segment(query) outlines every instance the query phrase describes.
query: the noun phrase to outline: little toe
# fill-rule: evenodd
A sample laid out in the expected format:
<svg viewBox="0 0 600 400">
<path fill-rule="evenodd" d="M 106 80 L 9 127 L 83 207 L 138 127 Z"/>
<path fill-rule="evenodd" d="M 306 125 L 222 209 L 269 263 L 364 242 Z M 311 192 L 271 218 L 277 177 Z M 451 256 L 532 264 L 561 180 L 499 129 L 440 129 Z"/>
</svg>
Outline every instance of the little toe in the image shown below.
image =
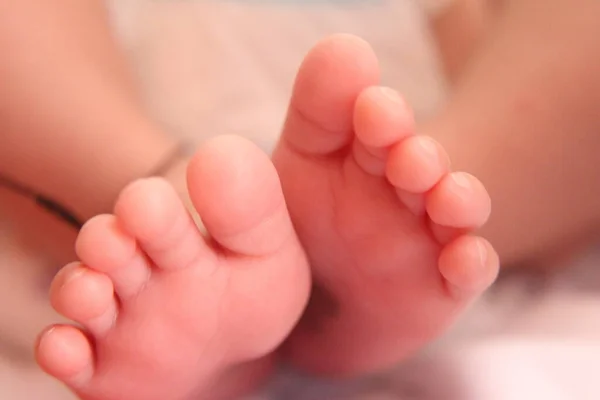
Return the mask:
<svg viewBox="0 0 600 400">
<path fill-rule="evenodd" d="M 468 235 L 462 235 L 449 243 L 442 249 L 439 259 L 439 269 L 450 295 L 459 300 L 470 301 L 488 288 L 497 277 L 499 269 L 499 257 L 489 242 L 482 238 Z"/>
<path fill-rule="evenodd" d="M 192 201 L 212 238 L 225 248 L 235 253 L 256 256 L 271 255 L 293 236 L 293 231 L 281 189 L 278 175 L 268 156 L 248 140 L 233 136 L 219 136 L 208 141 L 200 148 L 191 162 L 188 172 L 188 185 Z"/>
<path fill-rule="evenodd" d="M 81 324 L 89 331 L 96 336 L 103 336 L 113 325 L 116 317 L 117 309 L 116 301 L 113 294 L 113 286 L 109 277 L 86 267 L 79 263 L 73 263 L 64 267 L 56 276 L 51 285 L 50 296 L 51 303 L 55 310 L 64 316 Z"/>
<path fill-rule="evenodd" d="M 91 381 L 93 374 L 93 352 L 89 341 L 83 333 L 75 327 L 62 325 L 64 326 L 55 326 L 43 332 L 38 339 L 36 346 L 36 358 L 38 363 L 43 370 L 52 376 L 58 379 L 77 392 L 84 388 Z"/>
<path fill-rule="evenodd" d="M 377 84 L 379 79 L 379 68 L 377 59 L 371 47 L 363 40 L 350 35 L 335 35 L 318 43 L 307 55 L 298 73 L 282 137 L 283 142 L 288 144 L 294 149 L 304 154 L 323 155 L 334 153 L 351 143 L 353 136 L 353 108 L 358 95 L 367 87 Z"/>
<path fill-rule="evenodd" d="M 432 229 L 435 236 L 443 243 L 453 239 L 458 235 L 479 228 L 488 221 L 491 211 L 491 200 L 485 188 L 481 182 L 470 174 L 462 172 L 454 172 L 444 176 L 439 182 L 426 196 L 426 209 L 432 223 Z"/>
<path fill-rule="evenodd" d="M 149 279 L 151 267 L 146 257 L 132 236 L 125 232 L 114 215 L 100 215 L 91 219 L 82 227 L 76 242 L 76 251 L 81 261 L 95 270 L 106 274 L 112 279 L 115 291 L 121 300 L 125 300 L 130 297 L 136 295 Z"/>
<path fill-rule="evenodd" d="M 166 181 L 160 178 L 150 178 L 136 181 L 123 190 L 115 207 L 115 213 L 126 231 L 136 238 L 141 247 L 157 268 L 168 270 L 176 270 L 185 268 L 201 260 L 208 274 L 215 268 L 215 260 L 214 255 L 183 203 L 172 186 Z"/>
</svg>

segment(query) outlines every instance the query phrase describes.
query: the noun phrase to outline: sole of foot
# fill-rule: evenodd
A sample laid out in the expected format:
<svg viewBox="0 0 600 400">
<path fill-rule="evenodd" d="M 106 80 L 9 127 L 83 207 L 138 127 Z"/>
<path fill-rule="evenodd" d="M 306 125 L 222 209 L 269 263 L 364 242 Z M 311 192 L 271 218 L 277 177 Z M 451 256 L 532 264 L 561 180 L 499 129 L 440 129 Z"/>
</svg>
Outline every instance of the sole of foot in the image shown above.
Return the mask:
<svg viewBox="0 0 600 400">
<path fill-rule="evenodd" d="M 164 179 L 152 178 L 136 181 L 122 191 L 113 214 L 97 216 L 86 223 L 78 236 L 76 248 L 80 261 L 67 265 L 56 276 L 51 289 L 51 302 L 57 311 L 80 325 L 55 325 L 42 333 L 37 344 L 37 361 L 43 369 L 67 385 L 84 400 L 150 400 L 221 399 L 232 398 L 260 383 L 272 366 L 271 352 L 279 346 L 299 319 L 308 299 L 310 275 L 305 256 L 292 227 L 276 171 L 268 157 L 248 141 L 232 136 L 221 136 L 203 145 L 190 162 L 187 173 L 187 183 L 191 200 L 209 235 L 202 235 L 173 188 Z"/>
<path fill-rule="evenodd" d="M 416 134 L 412 114 L 403 98 L 393 90 L 379 86 L 379 69 L 376 57 L 368 44 L 352 35 L 337 35 L 319 42 L 308 54 L 298 73 L 282 137 L 273 157 L 296 230 L 309 258 L 314 280 L 312 298 L 304 317 L 287 342 L 286 352 L 294 364 L 310 372 L 335 376 L 349 376 L 388 367 L 411 355 L 445 332 L 467 306 L 493 282 L 498 272 L 498 258 L 490 243 L 471 233 L 487 221 L 491 208 L 490 199 L 482 183 L 468 173 L 451 171 L 448 154 L 433 138 Z"/>
</svg>

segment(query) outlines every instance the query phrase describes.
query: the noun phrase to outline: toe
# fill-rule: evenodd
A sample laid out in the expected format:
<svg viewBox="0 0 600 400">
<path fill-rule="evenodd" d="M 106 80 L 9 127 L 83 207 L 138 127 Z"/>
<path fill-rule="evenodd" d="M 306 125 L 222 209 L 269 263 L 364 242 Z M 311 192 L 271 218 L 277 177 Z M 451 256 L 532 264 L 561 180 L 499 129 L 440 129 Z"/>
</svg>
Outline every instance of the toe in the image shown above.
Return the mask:
<svg viewBox="0 0 600 400">
<path fill-rule="evenodd" d="M 355 140 L 353 144 L 352 154 L 355 162 L 364 171 L 373 176 L 383 176 L 385 173 L 385 167 L 386 161 L 389 151 L 387 148 L 379 148 L 367 146 L 358 140 Z"/>
<path fill-rule="evenodd" d="M 460 300 L 468 301 L 480 294 L 492 284 L 497 276 L 499 269 L 499 259 L 497 254 L 491 245 L 485 240 L 479 237 L 464 235 L 454 240 L 445 246 L 440 254 L 439 261 L 439 270 L 446 283 L 446 287 L 452 296 Z"/>
<path fill-rule="evenodd" d="M 221 245 L 227 249 L 239 254 L 260 256 L 272 254 L 292 237 L 292 228 L 276 171 L 268 156 L 253 144 L 245 139 L 233 136 L 221 136 L 208 141 L 199 150 L 191 162 L 188 172 L 188 185 L 193 203 L 211 236 Z"/>
<path fill-rule="evenodd" d="M 378 86 L 372 86 L 362 91 L 356 101 L 354 109 L 354 123 L 355 133 L 357 137 L 364 145 L 375 148 L 381 148 L 388 147 L 396 143 L 414 133 L 414 118 L 411 110 L 406 102 L 398 92 L 390 88 Z"/>
<path fill-rule="evenodd" d="M 36 359 L 41 368 L 48 373 L 61 381 L 74 390 L 78 391 L 87 385 L 91 379 L 93 374 L 93 353 L 89 342 L 85 335 L 79 330 L 70 326 L 54 326 L 41 334 L 36 345 Z"/>
<path fill-rule="evenodd" d="M 379 70 L 377 58 L 368 44 L 359 38 L 348 35 L 336 35 L 318 43 L 307 55 L 298 73 L 282 137 L 283 141 L 296 150 L 306 154 L 323 155 L 335 152 L 350 144 L 353 136 L 353 109 L 357 97 L 364 89 L 377 83 L 379 79 Z"/>
<path fill-rule="evenodd" d="M 101 215 L 93 218 L 86 223 L 81 230 L 76 242 L 76 251 L 82 262 L 94 269 L 107 275 L 112 279 L 115 291 L 122 301 L 138 293 L 150 276 L 150 264 L 132 236 L 125 232 L 114 215 Z"/>
<path fill-rule="evenodd" d="M 386 174 L 388 179 L 393 186 L 400 190 L 411 193 L 423 193 L 431 189 L 447 172 L 449 168 L 449 163 L 447 155 L 440 145 L 434 140 L 427 136 L 412 136 L 402 141 L 391 149 L 386 168 Z"/>
<path fill-rule="evenodd" d="M 209 274 L 216 264 L 213 253 L 207 245 L 201 233 L 178 195 L 168 182 L 159 178 L 151 178 L 137 181 L 129 185 L 121 194 L 115 207 L 115 213 L 126 231 L 136 238 L 138 242 L 151 261 L 154 266 L 160 269 L 173 270 L 185 268 L 201 260 L 203 266 Z"/>
<path fill-rule="evenodd" d="M 479 228 L 488 220 L 491 212 L 491 200 L 483 184 L 477 179 L 471 175 L 463 172 L 456 172 L 445 175 L 439 182 L 426 196 L 426 209 L 432 223 L 432 229 L 438 240 L 443 242 L 453 239 L 458 234 Z"/>
<path fill-rule="evenodd" d="M 90 269 L 78 263 L 74 263 L 66 266 L 57 274 L 51 286 L 50 296 L 51 302 L 56 311 L 68 318 L 81 324 L 89 331 L 96 336 L 102 336 L 111 328 L 116 317 L 117 308 L 111 280 L 105 275 Z"/>
<path fill-rule="evenodd" d="M 364 90 L 359 96 L 355 104 L 354 119 L 354 126 L 356 137 L 353 154 L 356 161 L 366 172 L 378 176 L 383 176 L 385 172 L 386 162 L 389 152 L 389 148 L 414 132 L 414 123 L 412 113 L 403 99 L 396 91 L 383 87 L 371 87 Z"/>
</svg>

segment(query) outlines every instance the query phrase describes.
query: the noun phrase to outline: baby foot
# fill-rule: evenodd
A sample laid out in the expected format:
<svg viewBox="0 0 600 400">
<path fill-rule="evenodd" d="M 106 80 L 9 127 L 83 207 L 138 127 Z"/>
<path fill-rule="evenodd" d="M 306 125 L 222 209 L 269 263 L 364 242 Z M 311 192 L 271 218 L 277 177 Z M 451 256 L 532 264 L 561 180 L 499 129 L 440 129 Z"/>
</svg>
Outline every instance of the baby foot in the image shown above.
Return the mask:
<svg viewBox="0 0 600 400">
<path fill-rule="evenodd" d="M 37 348 L 37 359 L 43 369 L 66 384 L 85 400 L 139 400 L 220 399 L 232 397 L 249 388 L 269 370 L 271 358 L 266 356 L 282 342 L 297 321 L 307 302 L 310 283 L 309 271 L 304 254 L 293 231 L 276 172 L 267 156 L 247 141 L 233 137 L 219 137 L 209 142 L 198 151 L 188 167 L 188 185 L 191 199 L 210 235 L 210 239 L 203 237 L 172 187 L 160 178 L 138 180 L 122 192 L 113 215 L 98 216 L 87 223 L 79 234 L 76 248 L 81 261 L 66 266 L 56 277 L 51 290 L 51 301 L 57 311 L 82 325 L 85 331 L 72 326 L 54 326 L 41 335 Z"/>
<path fill-rule="evenodd" d="M 490 212 L 490 200 L 483 185 L 472 176 L 461 172 L 450 172 L 447 153 L 432 138 L 414 134 L 413 119 L 402 98 L 392 90 L 376 86 L 379 76 L 376 57 L 366 43 L 350 36 L 337 36 L 319 43 L 307 56 L 298 75 L 282 138 L 274 154 L 274 161 L 280 175 L 291 216 L 312 268 L 315 287 L 306 314 L 286 345 L 292 362 L 313 372 L 339 375 L 354 374 L 388 366 L 406 357 L 446 330 L 465 306 L 492 283 L 498 271 L 498 257 L 488 241 L 468 234 L 486 221 Z"/>
</svg>

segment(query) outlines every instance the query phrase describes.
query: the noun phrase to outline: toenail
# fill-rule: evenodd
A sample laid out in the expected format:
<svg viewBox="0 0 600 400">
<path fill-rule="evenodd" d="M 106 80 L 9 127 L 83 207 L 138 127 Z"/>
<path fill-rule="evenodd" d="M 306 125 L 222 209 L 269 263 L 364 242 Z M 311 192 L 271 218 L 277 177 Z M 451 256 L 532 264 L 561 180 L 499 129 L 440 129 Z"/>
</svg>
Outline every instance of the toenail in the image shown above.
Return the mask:
<svg viewBox="0 0 600 400">
<path fill-rule="evenodd" d="M 480 264 L 482 266 L 487 266 L 488 252 L 487 246 L 483 239 L 479 238 L 476 241 L 477 248 Z"/>
<path fill-rule="evenodd" d="M 438 156 L 438 151 L 437 144 L 431 139 L 427 137 L 420 137 L 417 139 L 417 143 L 423 153 L 429 158 L 437 158 Z"/>
<path fill-rule="evenodd" d="M 470 177 L 468 174 L 464 173 L 454 173 L 450 175 L 452 176 L 451 177 L 456 184 L 458 186 L 462 189 L 471 190 L 472 186 Z"/>
<path fill-rule="evenodd" d="M 397 104 L 401 104 L 404 105 L 404 102 L 402 98 L 398 93 L 398 92 L 388 87 L 379 87 L 379 92 L 383 95 L 389 100 Z"/>
<path fill-rule="evenodd" d="M 46 340 L 47 337 L 57 330 L 55 326 L 52 326 L 42 331 L 39 337 L 39 341 L 40 343 Z"/>
<path fill-rule="evenodd" d="M 83 276 L 86 272 L 86 271 L 79 267 L 77 267 L 67 275 L 67 276 L 64 280 L 61 286 L 62 287 L 66 286 L 69 283 Z"/>
<path fill-rule="evenodd" d="M 56 335 L 57 328 L 53 326 L 48 329 L 44 331 L 40 337 L 39 346 L 43 346 L 52 335 L 52 347 L 55 349 L 60 349 L 60 353 L 65 353 L 69 346 L 69 341 L 62 338 L 60 334 Z"/>
</svg>

